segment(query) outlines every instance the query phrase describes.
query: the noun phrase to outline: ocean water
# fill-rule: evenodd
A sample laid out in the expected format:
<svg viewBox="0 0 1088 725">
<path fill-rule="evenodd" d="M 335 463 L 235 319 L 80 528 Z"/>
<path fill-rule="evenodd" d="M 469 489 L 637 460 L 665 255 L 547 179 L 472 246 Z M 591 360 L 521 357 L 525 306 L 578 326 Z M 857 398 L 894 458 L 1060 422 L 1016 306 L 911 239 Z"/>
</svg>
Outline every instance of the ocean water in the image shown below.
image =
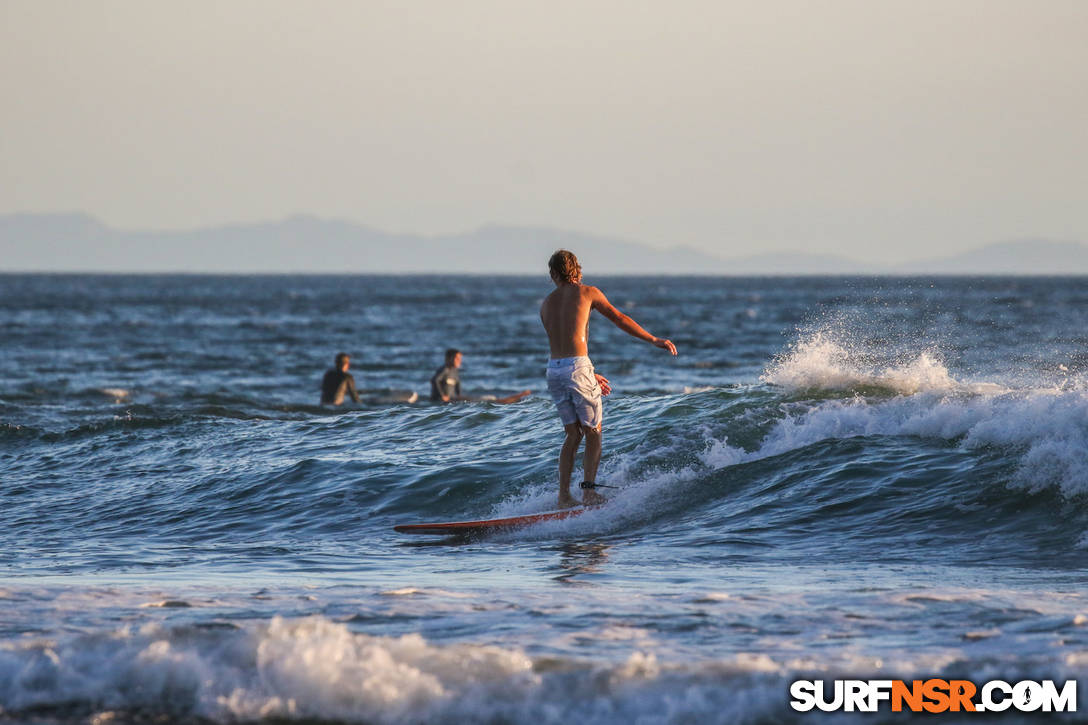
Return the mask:
<svg viewBox="0 0 1088 725">
<path fill-rule="evenodd" d="M 1088 286 L 1077 278 L 589 278 L 652 332 L 672 338 L 681 353 L 675 359 L 595 319 L 590 328 L 591 356 L 615 387 L 605 406 L 605 452 L 599 480 L 617 487 L 609 505 L 576 518 L 474 541 L 394 534 L 396 523 L 509 515 L 552 509 L 561 427 L 544 387 L 547 346 L 537 313 L 548 278 L 89 276 L 3 275 L 0 289 L 0 721 L 52 723 L 87 722 L 624 723 L 902 722 L 888 715 L 794 713 L 788 686 L 795 679 L 1085 679 L 1088 659 Z M 319 381 L 337 351 L 349 352 L 357 384 L 372 401 L 406 389 L 422 394 L 448 345 L 463 349 L 465 392 L 484 395 L 533 389 L 520 403 L 317 405 Z"/>
</svg>

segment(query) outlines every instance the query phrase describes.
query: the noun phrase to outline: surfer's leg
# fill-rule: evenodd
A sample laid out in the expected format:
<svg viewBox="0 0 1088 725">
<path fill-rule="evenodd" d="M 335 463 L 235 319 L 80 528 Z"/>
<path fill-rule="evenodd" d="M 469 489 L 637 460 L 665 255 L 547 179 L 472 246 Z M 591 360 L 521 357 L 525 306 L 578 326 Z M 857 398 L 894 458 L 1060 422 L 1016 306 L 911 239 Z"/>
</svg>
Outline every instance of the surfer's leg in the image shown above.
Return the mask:
<svg viewBox="0 0 1088 725">
<path fill-rule="evenodd" d="M 586 442 L 583 460 L 584 480 L 588 482 L 595 482 L 602 453 L 602 446 L 603 438 L 600 426 L 594 427 L 585 426 L 583 430 Z M 583 503 L 590 504 L 603 503 L 606 499 L 591 489 L 584 489 L 583 494 Z"/>
<path fill-rule="evenodd" d="M 585 450 L 583 459 L 584 481 L 588 483 L 595 483 L 602 452 L 602 430 L 603 410 L 601 398 L 602 392 L 590 366 L 579 379 L 579 385 L 572 395 L 574 406 L 581 424 L 581 431 L 586 439 Z M 583 503 L 589 505 L 604 503 L 605 498 L 592 489 L 583 489 Z"/>
<path fill-rule="evenodd" d="M 576 422 L 564 425 L 566 435 L 559 459 L 559 487 L 558 508 L 568 508 L 580 504 L 570 493 L 570 483 L 576 455 L 583 436 L 581 426 Z"/>
</svg>

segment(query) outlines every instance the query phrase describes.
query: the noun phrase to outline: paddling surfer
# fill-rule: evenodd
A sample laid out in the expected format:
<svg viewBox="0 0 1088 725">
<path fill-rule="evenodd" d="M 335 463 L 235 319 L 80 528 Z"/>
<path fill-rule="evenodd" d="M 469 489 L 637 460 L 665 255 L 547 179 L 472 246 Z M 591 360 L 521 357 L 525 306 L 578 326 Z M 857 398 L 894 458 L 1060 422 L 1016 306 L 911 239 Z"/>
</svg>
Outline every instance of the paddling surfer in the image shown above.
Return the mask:
<svg viewBox="0 0 1088 725">
<path fill-rule="evenodd" d="M 549 271 L 556 288 L 543 301 L 540 314 L 549 339 L 550 357 L 547 369 L 548 389 L 557 407 L 566 435 L 559 457 L 559 508 L 567 508 L 580 504 L 570 493 L 570 481 L 577 452 L 583 438 L 586 442 L 583 460 L 584 481 L 581 485 L 584 504 L 601 504 L 605 499 L 594 490 L 602 449 L 602 397 L 612 392 L 608 380 L 595 372 L 588 355 L 588 324 L 591 311 L 596 310 L 626 333 L 676 355 L 676 348 L 671 341 L 650 334 L 631 318 L 615 308 L 598 288 L 582 284 L 581 267 L 575 255 L 568 250 L 558 250 L 549 259 Z"/>
<path fill-rule="evenodd" d="M 446 350 L 444 358 L 444 365 L 437 370 L 430 380 L 431 392 L 430 397 L 432 402 L 440 403 L 459 402 L 491 402 L 499 404 L 507 404 L 517 402 L 531 394 L 531 390 L 526 390 L 503 397 L 487 396 L 463 396 L 461 390 L 460 370 L 463 360 L 463 353 L 454 347 Z"/>
<path fill-rule="evenodd" d="M 360 398 L 356 389 L 353 376 L 347 372 L 350 366 L 350 357 L 345 353 L 338 353 L 334 360 L 334 367 L 328 370 L 323 377 L 321 404 L 341 405 L 347 393 L 355 403 L 360 403 Z"/>
<path fill-rule="evenodd" d="M 430 398 L 434 402 L 450 402 L 467 400 L 461 393 L 460 369 L 463 358 L 462 352 L 454 347 L 446 350 L 444 358 L 444 365 L 437 370 L 430 380 L 431 390 Z"/>
</svg>

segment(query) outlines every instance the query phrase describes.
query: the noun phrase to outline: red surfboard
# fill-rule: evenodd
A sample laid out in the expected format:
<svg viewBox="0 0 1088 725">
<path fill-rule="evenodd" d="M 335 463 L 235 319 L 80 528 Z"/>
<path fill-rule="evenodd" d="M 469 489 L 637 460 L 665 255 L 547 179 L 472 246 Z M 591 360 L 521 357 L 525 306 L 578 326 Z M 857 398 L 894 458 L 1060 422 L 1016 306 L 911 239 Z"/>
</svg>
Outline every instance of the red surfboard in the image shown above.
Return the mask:
<svg viewBox="0 0 1088 725">
<path fill-rule="evenodd" d="M 567 519 L 600 507 L 594 506 L 579 506 L 571 508 L 534 514 L 487 520 L 434 523 L 406 524 L 394 526 L 395 531 L 407 534 L 442 535 L 461 535 L 465 536 L 480 535 L 523 528 L 542 522 Z"/>
</svg>

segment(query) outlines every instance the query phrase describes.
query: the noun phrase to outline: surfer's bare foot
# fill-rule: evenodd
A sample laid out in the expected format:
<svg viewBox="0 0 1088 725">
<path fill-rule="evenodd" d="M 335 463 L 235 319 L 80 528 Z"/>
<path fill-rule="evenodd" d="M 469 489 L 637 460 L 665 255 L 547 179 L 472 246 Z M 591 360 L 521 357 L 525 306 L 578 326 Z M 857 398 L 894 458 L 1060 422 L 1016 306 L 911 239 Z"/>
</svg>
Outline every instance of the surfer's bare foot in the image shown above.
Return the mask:
<svg viewBox="0 0 1088 725">
<path fill-rule="evenodd" d="M 605 503 L 608 500 L 603 496 L 590 489 L 583 490 L 583 504 L 588 506 L 595 505 L 600 505 Z"/>
<path fill-rule="evenodd" d="M 559 496 L 557 508 L 562 509 L 575 507 L 580 505 L 582 503 L 569 494 L 565 496 L 561 495 Z"/>
</svg>

